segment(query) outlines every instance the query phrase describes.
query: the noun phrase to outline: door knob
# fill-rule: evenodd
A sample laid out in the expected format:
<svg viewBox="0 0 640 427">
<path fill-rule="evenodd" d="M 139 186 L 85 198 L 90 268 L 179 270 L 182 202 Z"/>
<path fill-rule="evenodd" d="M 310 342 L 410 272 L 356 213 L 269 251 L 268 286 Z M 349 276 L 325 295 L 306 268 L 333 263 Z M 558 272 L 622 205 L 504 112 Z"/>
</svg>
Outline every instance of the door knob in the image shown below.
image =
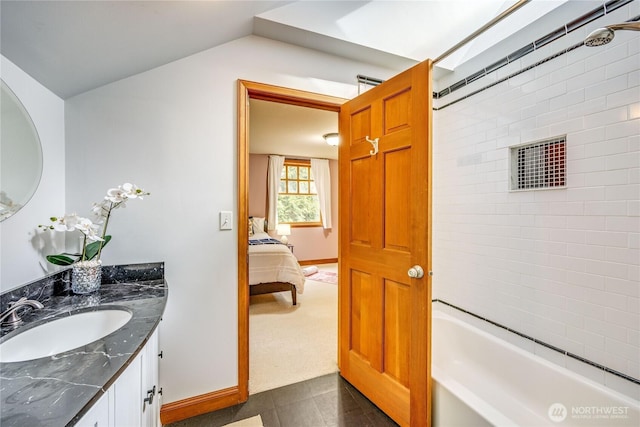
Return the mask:
<svg viewBox="0 0 640 427">
<path fill-rule="evenodd" d="M 415 265 L 409 269 L 408 272 L 408 276 L 412 278 L 422 278 L 424 275 L 424 271 L 422 267 L 418 265 Z"/>
</svg>

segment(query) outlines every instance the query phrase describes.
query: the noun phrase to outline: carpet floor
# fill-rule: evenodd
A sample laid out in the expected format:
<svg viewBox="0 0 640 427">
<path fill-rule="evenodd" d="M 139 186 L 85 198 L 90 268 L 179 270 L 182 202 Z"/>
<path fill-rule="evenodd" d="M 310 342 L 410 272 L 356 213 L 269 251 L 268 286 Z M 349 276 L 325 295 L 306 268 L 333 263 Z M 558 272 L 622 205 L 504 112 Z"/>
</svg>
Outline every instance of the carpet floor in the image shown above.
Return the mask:
<svg viewBox="0 0 640 427">
<path fill-rule="evenodd" d="M 250 354 L 249 393 L 254 394 L 338 371 L 337 362 L 337 284 L 315 281 L 307 278 L 303 294 L 299 294 L 297 305 L 292 307 L 290 292 L 252 296 L 249 311 L 249 340 Z M 337 264 L 326 264 L 318 266 L 321 270 L 337 273 Z"/>
</svg>

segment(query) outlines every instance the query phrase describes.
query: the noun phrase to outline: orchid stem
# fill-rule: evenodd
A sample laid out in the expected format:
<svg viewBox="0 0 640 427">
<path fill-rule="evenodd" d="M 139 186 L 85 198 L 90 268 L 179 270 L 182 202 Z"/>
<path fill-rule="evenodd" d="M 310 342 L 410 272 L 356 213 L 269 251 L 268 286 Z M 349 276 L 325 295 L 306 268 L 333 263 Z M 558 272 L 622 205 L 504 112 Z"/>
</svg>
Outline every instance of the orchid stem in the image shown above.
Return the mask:
<svg viewBox="0 0 640 427">
<path fill-rule="evenodd" d="M 87 238 L 86 234 L 83 233 L 83 237 L 82 252 L 81 256 L 80 261 L 84 261 L 86 256 L 86 248 Z"/>
<path fill-rule="evenodd" d="M 110 205 L 106 215 L 103 229 L 102 236 L 101 235 L 102 240 L 100 243 L 97 255 L 97 260 L 100 260 L 101 254 L 102 249 L 104 245 L 104 241 L 106 234 L 108 224 L 110 217 L 111 212 L 114 206 L 114 202 L 110 202 Z"/>
</svg>

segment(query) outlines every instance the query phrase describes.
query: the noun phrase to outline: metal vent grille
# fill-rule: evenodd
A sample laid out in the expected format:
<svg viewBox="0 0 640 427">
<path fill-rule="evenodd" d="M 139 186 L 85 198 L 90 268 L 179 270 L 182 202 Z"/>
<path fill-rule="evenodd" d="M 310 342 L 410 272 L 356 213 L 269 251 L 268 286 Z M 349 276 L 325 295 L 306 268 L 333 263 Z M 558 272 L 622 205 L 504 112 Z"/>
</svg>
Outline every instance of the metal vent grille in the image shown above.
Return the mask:
<svg viewBox="0 0 640 427">
<path fill-rule="evenodd" d="M 566 184 L 566 136 L 561 137 L 517 147 L 511 148 L 511 166 L 511 190 L 519 190 L 553 188 L 564 187 Z"/>
</svg>

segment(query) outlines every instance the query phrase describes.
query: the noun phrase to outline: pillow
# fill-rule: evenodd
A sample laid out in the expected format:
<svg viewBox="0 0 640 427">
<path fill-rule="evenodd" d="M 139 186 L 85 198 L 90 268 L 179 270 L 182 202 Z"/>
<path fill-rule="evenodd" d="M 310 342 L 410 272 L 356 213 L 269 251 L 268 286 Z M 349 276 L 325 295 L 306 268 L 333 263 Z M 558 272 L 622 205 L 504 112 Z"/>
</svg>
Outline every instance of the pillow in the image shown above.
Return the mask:
<svg viewBox="0 0 640 427">
<path fill-rule="evenodd" d="M 253 224 L 252 218 L 250 217 L 248 221 L 248 234 L 249 236 L 253 236 L 254 235 Z"/>
<path fill-rule="evenodd" d="M 256 233 L 261 233 L 265 231 L 265 218 L 263 217 L 252 217 L 253 227 L 253 232 Z"/>
</svg>

